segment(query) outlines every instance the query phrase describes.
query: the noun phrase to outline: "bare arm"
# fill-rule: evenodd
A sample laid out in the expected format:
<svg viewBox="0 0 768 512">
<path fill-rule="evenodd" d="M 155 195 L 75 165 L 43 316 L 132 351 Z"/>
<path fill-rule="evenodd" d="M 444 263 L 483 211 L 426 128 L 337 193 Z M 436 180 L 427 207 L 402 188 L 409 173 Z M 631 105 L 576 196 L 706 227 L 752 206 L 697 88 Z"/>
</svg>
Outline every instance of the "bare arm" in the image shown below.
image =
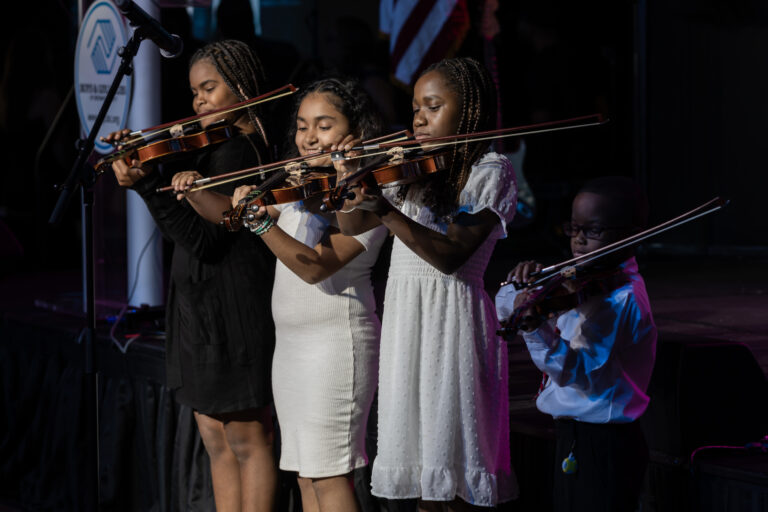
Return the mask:
<svg viewBox="0 0 768 512">
<path fill-rule="evenodd" d="M 336 216 L 341 232 L 345 235 L 355 235 L 363 233 L 382 224 L 381 218 L 371 212 L 358 209 L 349 211 L 344 210 L 336 212 Z"/>
<path fill-rule="evenodd" d="M 452 274 L 466 262 L 486 239 L 500 221 L 498 216 L 490 210 L 486 209 L 474 214 L 460 213 L 448 227 L 446 234 L 439 233 L 412 220 L 382 199 L 383 203 L 377 213 L 382 223 L 415 253 L 431 265 L 446 274 Z"/>
<path fill-rule="evenodd" d="M 290 236 L 278 226 L 274 226 L 260 237 L 279 260 L 303 280 L 310 284 L 315 284 L 331 276 L 357 256 L 365 251 L 364 246 L 352 237 L 343 235 L 336 228 L 329 228 L 321 241 L 313 248 L 309 247 Z"/>
</svg>

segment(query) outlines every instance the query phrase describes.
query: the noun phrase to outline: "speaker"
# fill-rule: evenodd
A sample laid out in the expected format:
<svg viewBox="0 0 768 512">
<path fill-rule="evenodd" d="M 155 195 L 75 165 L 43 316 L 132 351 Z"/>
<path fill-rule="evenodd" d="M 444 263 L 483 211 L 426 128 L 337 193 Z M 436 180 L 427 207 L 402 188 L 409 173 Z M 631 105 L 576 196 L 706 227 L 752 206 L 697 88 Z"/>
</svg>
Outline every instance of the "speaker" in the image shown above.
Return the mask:
<svg viewBox="0 0 768 512">
<path fill-rule="evenodd" d="M 741 445 L 761 439 L 768 431 L 768 382 L 750 349 L 742 343 L 703 339 L 677 335 L 673 337 L 660 335 L 655 366 L 648 392 L 650 399 L 649 406 L 641 421 L 650 450 L 687 461 L 692 451 L 701 446 L 712 445 Z"/>
</svg>

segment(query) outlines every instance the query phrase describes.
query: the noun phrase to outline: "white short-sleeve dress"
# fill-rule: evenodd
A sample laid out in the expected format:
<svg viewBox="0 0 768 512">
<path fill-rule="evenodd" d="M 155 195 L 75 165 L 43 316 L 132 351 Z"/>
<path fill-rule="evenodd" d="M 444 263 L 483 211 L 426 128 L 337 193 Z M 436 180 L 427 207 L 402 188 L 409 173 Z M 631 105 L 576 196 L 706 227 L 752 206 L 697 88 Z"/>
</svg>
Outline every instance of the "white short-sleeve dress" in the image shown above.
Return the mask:
<svg viewBox="0 0 768 512">
<path fill-rule="evenodd" d="M 379 227 L 355 237 L 367 249 L 329 278 L 315 285 L 306 283 L 278 260 L 276 268 L 272 300 L 272 308 L 276 332 L 276 342 L 272 371 L 274 401 L 282 438 L 280 468 L 310 478 L 342 475 L 368 463 L 364 445 L 367 420 L 377 383 L 380 323 L 375 313 L 375 302 L 370 272 L 388 232 L 385 227 Z M 277 224 L 290 235 L 310 247 L 314 247 L 320 240 L 328 227 L 328 218 L 308 212 L 299 202 L 283 206 Z"/>
<path fill-rule="evenodd" d="M 495 153 L 487 153 L 473 168 L 460 197 L 460 212 L 477 213 L 487 208 L 499 216 L 499 224 L 465 264 L 453 274 L 444 274 L 419 257 L 395 237 L 385 297 L 380 360 L 378 453 L 373 465 L 372 486 L 374 495 L 393 499 L 420 497 L 425 500 L 448 501 L 458 497 L 471 504 L 486 506 L 517 498 L 517 482 L 510 463 L 509 436 L 508 373 L 506 344 L 495 334 L 498 326 L 493 302 L 484 289 L 483 276 L 496 241 L 506 235 L 506 225 L 514 215 L 517 195 L 514 172 L 508 159 Z M 438 221 L 432 211 L 419 200 L 423 189 L 411 186 L 399 208 L 408 217 L 433 230 L 446 233 L 448 224 Z"/>
</svg>

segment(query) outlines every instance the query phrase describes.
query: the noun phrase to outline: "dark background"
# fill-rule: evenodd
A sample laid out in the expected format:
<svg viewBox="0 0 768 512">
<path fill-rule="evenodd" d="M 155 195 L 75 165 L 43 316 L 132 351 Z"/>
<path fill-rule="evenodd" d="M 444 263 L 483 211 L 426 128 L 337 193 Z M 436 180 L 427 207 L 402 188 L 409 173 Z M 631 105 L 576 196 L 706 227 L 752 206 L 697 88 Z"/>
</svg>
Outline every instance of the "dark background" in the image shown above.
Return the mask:
<svg viewBox="0 0 768 512">
<path fill-rule="evenodd" d="M 634 176 L 647 188 L 653 222 L 666 219 L 720 194 L 733 200 L 728 210 L 664 236 L 644 248 L 650 262 L 655 255 L 715 256 L 728 258 L 763 257 L 767 251 L 768 217 L 760 211 L 766 182 L 763 155 L 768 109 L 763 97 L 768 81 L 764 57 L 768 52 L 768 6 L 755 0 L 646 2 L 610 1 L 579 3 L 538 1 L 502 2 L 496 14 L 501 28 L 492 45 L 498 61 L 504 127 L 599 112 L 612 119 L 605 127 L 528 138 L 524 172 L 536 198 L 537 215 L 533 223 L 515 230 L 504 245 L 513 257 L 560 258 L 564 249 L 556 228 L 567 216 L 571 198 L 583 180 L 608 173 Z M 73 202 L 61 227 L 54 230 L 45 224 L 57 197 L 53 186 L 64 179 L 75 156 L 74 141 L 78 132 L 73 98 L 65 99 L 73 81 L 73 49 L 76 36 L 76 3 L 71 0 L 45 0 L 38 2 L 13 2 L 12 15 L 3 16 L 0 92 L 0 136 L 4 146 L 0 200 L 3 272 L 77 270 L 80 264 L 79 209 Z M 290 81 L 299 85 L 331 69 L 360 78 L 375 97 L 392 127 L 410 125 L 409 90 L 389 81 L 386 42 L 378 36 L 377 2 L 311 1 L 262 2 L 263 37 L 254 37 L 243 13 L 248 3 L 223 1 L 219 35 L 249 39 L 258 50 L 275 86 Z M 174 61 L 163 60 L 163 120 L 189 115 L 186 70 L 189 54 L 202 43 L 193 39 L 186 9 L 164 8 L 162 23 L 185 38 L 185 55 Z M 121 272 L 121 192 L 113 192 L 114 178 L 106 174 L 101 180 L 109 195 L 96 198 L 106 227 L 96 236 L 106 239 L 101 273 Z M 483 58 L 483 42 L 477 31 L 479 3 L 470 2 L 474 25 L 458 53 Z M 37 158 L 44 137 L 62 103 L 63 115 Z M 285 116 L 275 115 L 271 132 L 282 133 Z M 516 142 L 506 142 L 506 151 L 514 150 Z"/>
</svg>

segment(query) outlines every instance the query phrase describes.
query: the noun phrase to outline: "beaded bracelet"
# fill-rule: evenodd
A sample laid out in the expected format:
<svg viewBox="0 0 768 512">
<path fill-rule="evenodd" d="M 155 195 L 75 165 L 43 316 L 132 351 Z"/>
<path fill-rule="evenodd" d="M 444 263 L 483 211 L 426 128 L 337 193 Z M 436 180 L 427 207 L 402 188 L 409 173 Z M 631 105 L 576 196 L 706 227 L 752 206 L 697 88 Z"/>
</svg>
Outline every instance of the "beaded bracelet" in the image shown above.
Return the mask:
<svg viewBox="0 0 768 512">
<path fill-rule="evenodd" d="M 251 232 L 259 236 L 261 236 L 270 230 L 274 225 L 274 221 L 270 215 L 266 214 L 260 219 L 254 223 L 249 223 L 249 228 Z"/>
</svg>

